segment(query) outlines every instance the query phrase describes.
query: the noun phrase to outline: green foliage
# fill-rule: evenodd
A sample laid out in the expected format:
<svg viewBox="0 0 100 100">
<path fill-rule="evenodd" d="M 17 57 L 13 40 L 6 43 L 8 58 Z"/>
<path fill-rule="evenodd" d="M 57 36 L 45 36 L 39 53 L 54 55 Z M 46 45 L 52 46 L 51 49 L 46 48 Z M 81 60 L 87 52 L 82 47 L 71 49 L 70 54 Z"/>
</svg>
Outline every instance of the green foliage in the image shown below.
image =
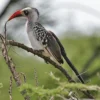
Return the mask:
<svg viewBox="0 0 100 100">
<path fill-rule="evenodd" d="M 58 87 L 53 89 L 44 89 L 44 87 L 36 87 L 29 84 L 23 84 L 20 88 L 20 92 L 24 90 L 26 90 L 26 95 L 33 96 L 33 97 L 37 97 L 41 98 L 41 100 L 43 99 L 44 100 L 43 98 L 49 98 L 46 100 L 50 100 L 48 99 L 53 96 L 54 97 L 59 97 L 60 94 L 63 98 L 67 97 L 65 98 L 70 98 L 71 96 L 70 95 L 70 91 L 73 90 L 79 90 L 84 91 L 88 90 L 91 91 L 95 91 L 97 94 L 99 92 L 100 94 L 100 87 L 96 85 L 92 85 L 90 86 L 78 83 L 68 83 L 64 82 L 66 83 L 60 83 Z"/>
<path fill-rule="evenodd" d="M 60 82 L 60 78 L 56 77 L 53 73 L 54 72 L 50 72 L 50 74 L 49 74 L 51 79 L 53 79 L 56 83 L 57 81 L 58 86 L 56 88 L 50 89 L 44 88 L 44 86 L 33 86 L 29 84 L 26 83 L 19 87 L 19 91 L 21 92 L 24 91 L 25 93 L 24 97 L 25 96 L 28 95 L 33 98 L 38 98 L 39 96 L 39 99 L 44 100 L 44 98 L 48 98 L 45 100 L 50 100 L 50 98 L 58 98 L 60 99 L 61 97 L 64 98 L 70 98 L 74 97 L 73 94 L 75 91 L 81 91 L 79 92 L 83 91 L 87 91 L 88 90 L 92 92 L 90 93 L 95 92 L 95 95 L 94 96 L 100 93 L 100 87 L 97 85 L 89 85 L 78 83 L 72 83 L 64 82 Z M 76 97 L 79 98 L 80 98 L 80 95 L 75 94 Z M 57 99 L 53 99 L 55 100 Z"/>
</svg>

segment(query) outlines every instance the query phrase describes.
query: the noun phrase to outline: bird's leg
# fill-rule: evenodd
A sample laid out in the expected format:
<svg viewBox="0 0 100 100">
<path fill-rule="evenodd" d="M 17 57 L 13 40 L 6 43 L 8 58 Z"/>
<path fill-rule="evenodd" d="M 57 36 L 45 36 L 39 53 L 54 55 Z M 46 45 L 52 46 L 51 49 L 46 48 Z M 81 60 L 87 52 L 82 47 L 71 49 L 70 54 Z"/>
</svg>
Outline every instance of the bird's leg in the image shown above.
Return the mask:
<svg viewBox="0 0 100 100">
<path fill-rule="evenodd" d="M 35 50 L 37 49 L 33 50 L 40 53 L 43 55 L 48 57 L 45 52 L 46 51 L 42 49 L 40 50 Z M 48 61 L 46 60 L 43 61 L 48 64 Z"/>
</svg>

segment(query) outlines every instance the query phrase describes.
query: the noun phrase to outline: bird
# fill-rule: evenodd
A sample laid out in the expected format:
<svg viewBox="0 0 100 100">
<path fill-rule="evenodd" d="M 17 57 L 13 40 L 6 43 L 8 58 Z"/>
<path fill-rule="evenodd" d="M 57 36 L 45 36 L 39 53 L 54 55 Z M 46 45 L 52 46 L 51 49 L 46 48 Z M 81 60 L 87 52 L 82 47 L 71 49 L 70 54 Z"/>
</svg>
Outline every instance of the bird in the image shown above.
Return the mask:
<svg viewBox="0 0 100 100">
<path fill-rule="evenodd" d="M 27 20 L 26 24 L 27 26 L 27 31 L 28 37 L 32 46 L 33 50 L 38 50 L 42 51 L 42 53 L 43 55 L 52 59 L 59 65 L 63 64 L 64 62 L 63 57 L 67 63 L 74 72 L 78 78 L 79 78 L 80 82 L 84 84 L 85 83 L 82 77 L 79 73 L 75 66 L 73 65 L 67 56 L 67 55 L 64 48 L 62 44 L 56 35 L 51 31 L 46 30 L 39 21 L 39 17 L 40 13 L 39 13 L 38 9 L 31 7 L 28 7 L 24 8 L 20 10 L 18 10 L 14 13 L 8 18 L 7 22 L 17 17 L 25 17 Z"/>
</svg>

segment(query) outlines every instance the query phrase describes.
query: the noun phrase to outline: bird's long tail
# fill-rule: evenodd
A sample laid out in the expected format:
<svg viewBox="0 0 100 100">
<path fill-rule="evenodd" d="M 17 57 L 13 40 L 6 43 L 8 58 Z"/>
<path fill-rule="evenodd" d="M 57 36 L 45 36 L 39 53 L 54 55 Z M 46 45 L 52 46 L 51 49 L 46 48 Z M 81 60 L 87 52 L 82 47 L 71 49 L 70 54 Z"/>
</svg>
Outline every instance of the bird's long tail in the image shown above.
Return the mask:
<svg viewBox="0 0 100 100">
<path fill-rule="evenodd" d="M 83 84 L 85 83 L 83 79 L 75 67 L 71 62 L 67 56 L 65 55 L 63 55 L 63 56 L 65 60 L 74 72 L 79 79 Z"/>
<path fill-rule="evenodd" d="M 54 33 L 50 31 L 48 31 L 49 33 L 53 35 L 54 39 L 55 38 L 59 45 L 61 50 L 61 53 L 63 57 L 70 67 L 74 72 L 81 82 L 82 83 L 84 84 L 85 83 L 83 79 L 76 68 L 75 67 L 68 58 L 67 56 L 64 48 L 60 41 Z"/>
</svg>

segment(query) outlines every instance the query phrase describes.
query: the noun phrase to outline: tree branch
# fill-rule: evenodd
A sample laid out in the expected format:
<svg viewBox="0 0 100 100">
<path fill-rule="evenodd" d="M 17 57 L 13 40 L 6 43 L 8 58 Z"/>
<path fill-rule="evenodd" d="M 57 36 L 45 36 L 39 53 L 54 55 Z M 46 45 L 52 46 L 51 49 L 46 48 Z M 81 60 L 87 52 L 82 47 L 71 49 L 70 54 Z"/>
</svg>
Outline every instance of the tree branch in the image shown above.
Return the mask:
<svg viewBox="0 0 100 100">
<path fill-rule="evenodd" d="M 56 68 L 58 69 L 65 75 L 69 82 L 75 82 L 68 73 L 62 66 L 60 66 L 50 59 L 50 58 L 44 56 L 44 54 L 43 56 L 41 52 L 37 50 L 33 50 L 32 48 L 28 47 L 21 43 L 16 42 L 11 40 L 8 40 L 7 43 L 13 46 L 16 46 L 25 50 L 28 52 L 32 52 L 31 53 L 40 57 L 47 61 L 51 64 Z"/>
<path fill-rule="evenodd" d="M 22 85 L 21 81 L 19 77 L 19 73 L 16 71 L 15 66 L 13 62 L 11 57 L 8 56 L 7 48 L 5 42 L 5 38 L 4 40 L 3 36 L 0 35 L 0 37 L 2 41 L 2 54 L 8 66 L 8 67 L 10 70 L 16 83 L 18 87 Z M 24 90 L 20 93 L 24 96 L 26 94 L 26 90 Z M 30 100 L 30 97 L 29 96 L 25 96 L 24 99 L 26 100 Z"/>
</svg>

